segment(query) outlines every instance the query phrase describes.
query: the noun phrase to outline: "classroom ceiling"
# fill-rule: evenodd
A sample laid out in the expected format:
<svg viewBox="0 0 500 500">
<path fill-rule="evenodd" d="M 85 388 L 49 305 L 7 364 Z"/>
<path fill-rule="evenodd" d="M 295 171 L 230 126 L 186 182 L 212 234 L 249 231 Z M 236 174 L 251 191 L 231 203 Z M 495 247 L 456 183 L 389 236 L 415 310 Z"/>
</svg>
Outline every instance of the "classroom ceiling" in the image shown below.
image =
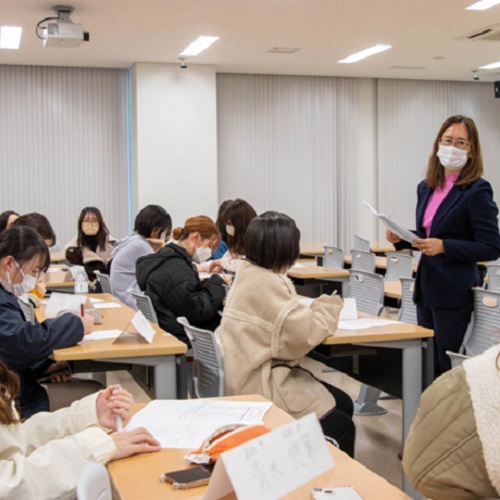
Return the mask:
<svg viewBox="0 0 500 500">
<path fill-rule="evenodd" d="M 471 81 L 472 71 L 482 65 L 500 61 L 500 5 L 484 11 L 465 10 L 474 0 L 145 0 L 68 0 L 66 4 L 76 8 L 71 19 L 90 33 L 90 41 L 77 48 L 45 48 L 35 34 L 35 23 L 46 17 L 54 15 L 51 2 L 38 0 L 3 0 L 0 4 L 0 25 L 23 26 L 23 35 L 20 50 L 0 50 L 0 64 L 128 68 L 136 62 L 176 63 L 179 52 L 200 35 L 212 35 L 221 37 L 212 47 L 197 57 L 188 59 L 188 64 L 208 64 L 216 66 L 217 72 L 390 78 Z M 336 61 L 376 44 L 390 44 L 392 49 L 354 64 L 340 64 Z M 500 81 L 500 70 L 479 71 L 481 81 Z M 473 42 L 466 37 L 487 30 L 496 40 L 480 38 Z M 300 49 L 292 54 L 269 53 L 275 47 Z"/>
</svg>

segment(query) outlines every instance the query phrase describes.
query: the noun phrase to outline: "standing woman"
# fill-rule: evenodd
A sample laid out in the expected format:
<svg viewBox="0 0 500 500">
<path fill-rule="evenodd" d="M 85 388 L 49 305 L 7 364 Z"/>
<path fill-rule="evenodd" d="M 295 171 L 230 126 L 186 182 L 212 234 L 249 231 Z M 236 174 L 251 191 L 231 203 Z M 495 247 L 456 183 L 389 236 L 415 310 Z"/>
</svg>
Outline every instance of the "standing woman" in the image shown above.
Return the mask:
<svg viewBox="0 0 500 500">
<path fill-rule="evenodd" d="M 90 280 L 94 281 L 96 278 L 94 271 L 99 271 L 107 274 L 109 270 L 109 264 L 111 260 L 111 253 L 115 239 L 109 235 L 109 231 L 103 219 L 101 212 L 95 207 L 87 207 L 82 210 L 78 220 L 78 229 L 77 236 L 65 246 L 66 254 L 66 258 L 71 264 L 84 266 Z"/>
<path fill-rule="evenodd" d="M 483 162 L 477 128 L 472 119 L 458 114 L 449 118 L 443 123 L 436 137 L 428 165 L 425 180 L 419 184 L 417 192 L 418 198 L 416 211 L 417 237 L 412 246 L 422 252 L 417 272 L 414 299 L 417 306 L 417 324 L 434 330 L 435 373 L 436 377 L 451 368 L 451 362 L 446 354 L 447 350 L 457 352 L 462 344 L 473 308 L 473 296 L 471 288 L 480 284 L 477 262 L 496 260 L 500 255 L 500 237 L 498 225 L 498 210 L 493 198 L 492 186 L 483 178 Z M 387 239 L 399 249 L 410 246 L 388 230 Z"/>
<path fill-rule="evenodd" d="M 211 255 L 213 249 L 219 245 L 220 235 L 213 221 L 208 216 L 198 216 L 187 219 L 183 227 L 178 227 L 173 230 L 173 237 L 179 243 L 170 243 L 154 254 L 139 258 L 137 262 L 137 281 L 139 286 L 151 299 L 161 327 L 189 345 L 189 341 L 182 326 L 177 322 L 177 317 L 184 316 L 193 326 L 214 331 L 219 324 L 221 318 L 219 314 L 225 297 L 224 280 L 217 274 L 201 282 L 193 261 L 195 254 L 202 263 Z"/>
</svg>

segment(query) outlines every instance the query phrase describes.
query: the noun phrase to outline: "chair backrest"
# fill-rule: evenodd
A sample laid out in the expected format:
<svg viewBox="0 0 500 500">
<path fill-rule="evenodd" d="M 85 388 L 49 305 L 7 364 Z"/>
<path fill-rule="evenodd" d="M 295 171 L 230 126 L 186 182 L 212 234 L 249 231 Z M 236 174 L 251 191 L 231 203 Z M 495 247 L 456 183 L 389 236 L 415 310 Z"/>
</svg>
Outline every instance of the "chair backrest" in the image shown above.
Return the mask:
<svg viewBox="0 0 500 500">
<path fill-rule="evenodd" d="M 468 356 L 475 356 L 481 354 L 490 347 L 500 343 L 500 292 L 491 291 L 480 288 L 473 288 L 474 298 L 474 320 L 470 337 L 464 341 L 465 351 Z"/>
<path fill-rule="evenodd" d="M 413 294 L 415 282 L 415 279 L 411 278 L 400 278 L 402 295 L 401 300 L 401 305 L 398 317 L 398 321 L 417 325 L 416 305 L 413 302 Z"/>
<path fill-rule="evenodd" d="M 104 293 L 108 293 L 114 295 L 114 294 L 109 275 L 101 273 L 101 272 L 96 270 L 94 273 L 96 276 L 101 286 L 102 292 Z"/>
<path fill-rule="evenodd" d="M 217 344 L 214 333 L 207 330 L 203 330 L 190 325 L 188 321 L 185 317 L 180 317 L 176 319 L 183 327 L 192 345 L 194 356 L 194 369 L 193 377 L 194 393 L 198 398 L 224 396 L 224 375 L 223 362 L 219 347 Z"/>
<path fill-rule="evenodd" d="M 385 281 L 396 281 L 402 278 L 413 278 L 413 257 L 408 253 L 394 252 L 396 253 L 386 253 L 387 263 L 387 268 L 385 276 Z"/>
<path fill-rule="evenodd" d="M 358 270 L 351 270 L 350 277 L 350 291 L 349 296 L 356 299 L 356 305 L 358 310 L 370 314 L 378 316 L 382 312 L 384 301 L 384 281 L 382 276 L 376 274 Z"/>
<path fill-rule="evenodd" d="M 351 252 L 351 256 L 352 260 L 351 267 L 352 270 L 357 270 L 366 271 L 370 273 L 374 273 L 376 264 L 375 263 L 375 256 L 373 253 L 360 250 L 352 249 Z"/>
<path fill-rule="evenodd" d="M 148 320 L 157 325 L 159 324 L 158 319 L 151 300 L 149 296 L 137 292 L 132 289 L 126 290 L 133 298 L 136 303 L 138 308 L 144 315 Z"/>
<path fill-rule="evenodd" d="M 22 310 L 25 317 L 26 321 L 34 324 L 35 322 L 35 313 L 33 305 L 27 300 L 22 299 L 24 298 L 18 297 L 18 302 Z"/>
<path fill-rule="evenodd" d="M 83 468 L 78 479 L 76 492 L 78 500 L 112 500 L 112 491 L 109 476 L 106 468 L 104 465 L 97 463 L 87 463 Z"/>
<path fill-rule="evenodd" d="M 324 246 L 323 266 L 331 268 L 342 269 L 344 268 L 344 254 L 341 248 L 330 246 Z"/>
<path fill-rule="evenodd" d="M 490 291 L 500 291 L 500 264 L 496 263 L 491 263 L 486 266 L 487 274 L 486 273 L 487 278 L 487 289 Z"/>
<path fill-rule="evenodd" d="M 370 241 L 360 237 L 361 236 L 355 235 L 353 237 L 353 248 L 357 250 L 362 250 L 366 252 L 370 252 L 371 250 Z"/>
</svg>

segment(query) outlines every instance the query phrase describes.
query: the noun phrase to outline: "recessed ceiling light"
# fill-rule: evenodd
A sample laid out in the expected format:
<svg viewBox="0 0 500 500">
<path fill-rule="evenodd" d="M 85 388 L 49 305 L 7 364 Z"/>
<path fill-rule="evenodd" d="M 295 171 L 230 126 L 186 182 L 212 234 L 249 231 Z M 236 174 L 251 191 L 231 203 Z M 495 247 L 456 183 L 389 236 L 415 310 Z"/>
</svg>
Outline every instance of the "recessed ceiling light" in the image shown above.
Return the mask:
<svg viewBox="0 0 500 500">
<path fill-rule="evenodd" d="M 480 66 L 479 69 L 484 70 L 488 70 L 500 68 L 500 61 L 498 62 L 489 64 L 484 66 Z"/>
<path fill-rule="evenodd" d="M 179 54 L 180 57 L 184 57 L 195 56 L 210 47 L 213 43 L 219 39 L 219 37 L 209 36 L 201 36 L 193 42 L 185 49 Z"/>
<path fill-rule="evenodd" d="M 0 26 L 0 49 L 19 49 L 22 31 L 22 27 L 4 26 Z"/>
<path fill-rule="evenodd" d="M 338 63 L 352 63 L 357 62 L 361 60 L 370 56 L 389 49 L 393 47 L 389 45 L 379 44 L 372 47 L 351 55 L 344 59 L 338 61 Z"/>
<path fill-rule="evenodd" d="M 465 10 L 480 10 L 480 11 L 488 9 L 498 4 L 500 4 L 500 0 L 481 0 L 467 7 L 466 8 Z"/>
</svg>

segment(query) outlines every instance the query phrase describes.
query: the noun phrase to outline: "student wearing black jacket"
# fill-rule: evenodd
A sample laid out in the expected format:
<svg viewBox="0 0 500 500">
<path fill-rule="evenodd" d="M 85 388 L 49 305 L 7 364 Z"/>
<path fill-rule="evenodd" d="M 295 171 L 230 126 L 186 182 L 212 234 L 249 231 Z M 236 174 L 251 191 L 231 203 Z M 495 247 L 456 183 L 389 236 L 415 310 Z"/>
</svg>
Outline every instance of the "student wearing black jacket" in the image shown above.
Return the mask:
<svg viewBox="0 0 500 500">
<path fill-rule="evenodd" d="M 65 314 L 57 318 L 34 324 L 27 322 L 17 300 L 19 296 L 33 289 L 40 273 L 46 270 L 50 262 L 49 250 L 41 237 L 34 229 L 27 227 L 13 227 L 0 234 L 0 357 L 8 367 L 19 375 L 21 382 L 21 390 L 19 402 L 22 419 L 27 418 L 37 412 L 49 410 L 48 398 L 46 392 L 37 380 L 51 362 L 47 359 L 53 350 L 74 345 L 82 339 L 84 334 L 92 332 L 93 318 L 87 315 L 81 318 L 71 314 Z"/>
<path fill-rule="evenodd" d="M 142 257 L 137 262 L 137 281 L 139 286 L 151 299 L 161 327 L 189 345 L 189 341 L 182 327 L 177 321 L 177 317 L 185 316 L 193 326 L 214 331 L 220 323 L 220 312 L 225 295 L 224 280 L 217 274 L 201 282 L 198 273 L 192 262 L 195 254 L 202 263 L 210 256 L 213 248 L 217 248 L 219 244 L 219 232 L 211 219 L 205 216 L 197 216 L 187 220 L 183 228 L 179 227 L 173 230 L 173 237 L 178 243 L 170 243 L 156 253 Z"/>
</svg>

